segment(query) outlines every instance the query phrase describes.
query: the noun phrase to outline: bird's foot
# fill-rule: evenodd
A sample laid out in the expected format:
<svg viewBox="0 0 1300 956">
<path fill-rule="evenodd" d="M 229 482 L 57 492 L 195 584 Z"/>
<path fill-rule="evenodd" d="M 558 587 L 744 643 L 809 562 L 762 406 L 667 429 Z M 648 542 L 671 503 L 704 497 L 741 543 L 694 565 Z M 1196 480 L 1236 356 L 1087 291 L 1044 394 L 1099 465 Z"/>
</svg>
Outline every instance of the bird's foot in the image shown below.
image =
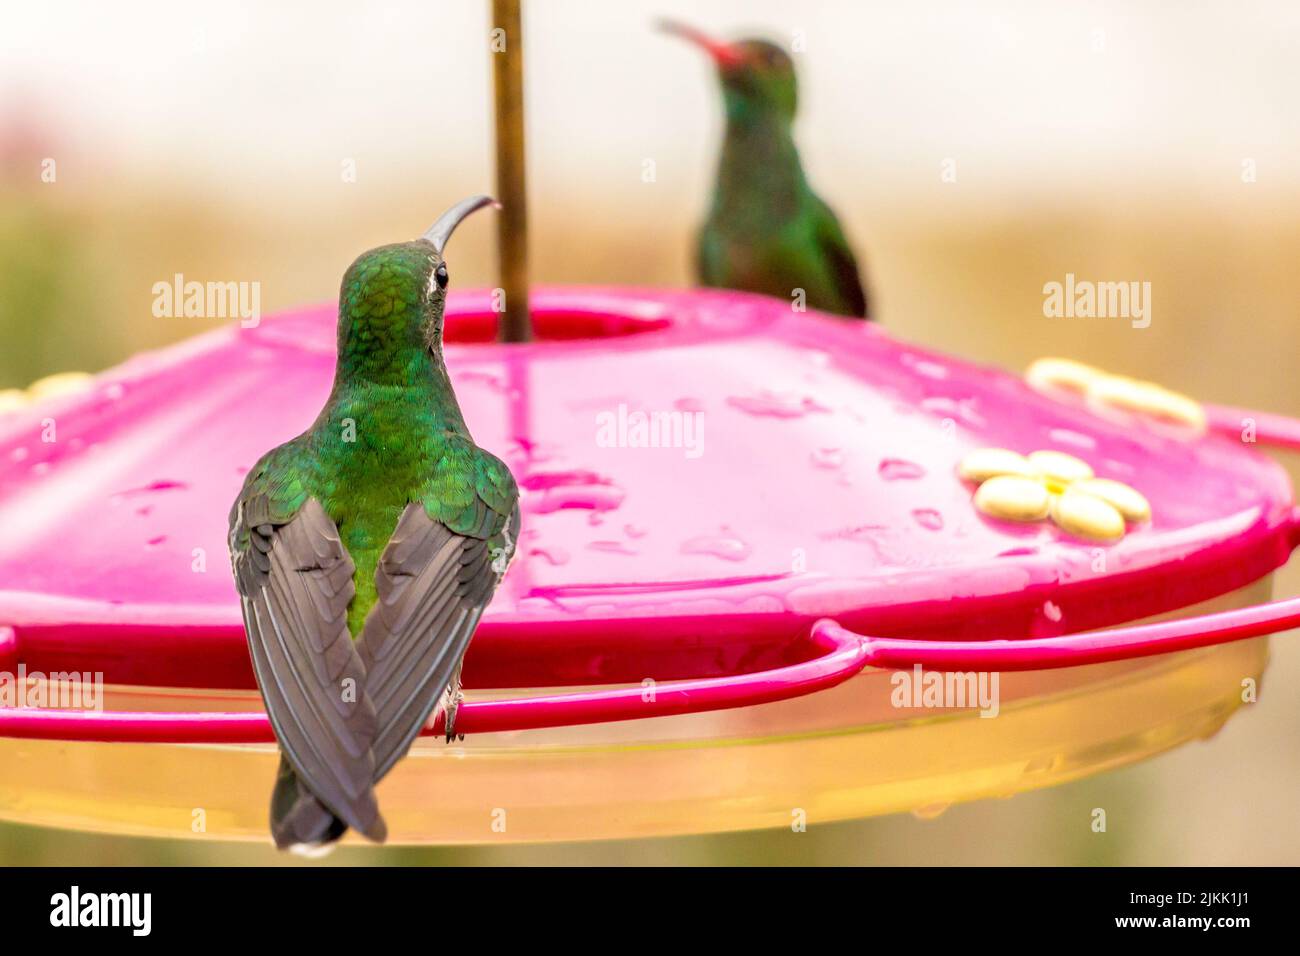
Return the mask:
<svg viewBox="0 0 1300 956">
<path fill-rule="evenodd" d="M 463 702 L 463 694 L 457 689 L 453 692 L 449 690 L 447 702 L 444 709 L 445 717 L 445 738 L 447 745 L 455 740 L 464 741 L 464 734 L 455 734 L 455 723 L 460 704 Z"/>
</svg>

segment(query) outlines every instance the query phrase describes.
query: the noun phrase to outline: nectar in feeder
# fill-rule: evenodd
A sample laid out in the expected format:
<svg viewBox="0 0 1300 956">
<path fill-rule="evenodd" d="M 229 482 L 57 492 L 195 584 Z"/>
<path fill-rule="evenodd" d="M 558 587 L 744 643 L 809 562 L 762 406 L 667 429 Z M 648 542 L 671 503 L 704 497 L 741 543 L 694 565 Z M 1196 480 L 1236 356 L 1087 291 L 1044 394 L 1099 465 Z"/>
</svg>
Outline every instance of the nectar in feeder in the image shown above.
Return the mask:
<svg viewBox="0 0 1300 956">
<path fill-rule="evenodd" d="M 521 486 L 526 526 L 517 563 L 486 609 L 464 663 L 469 697 L 453 721 L 464 742 L 419 741 L 377 788 L 391 843 L 482 842 L 484 805 L 512 807 L 510 830 L 492 841 L 585 839 L 787 826 L 792 805 L 819 821 L 897 812 L 1044 787 L 1134 761 L 1205 734 L 1241 706 L 1241 678 L 1263 673 L 1267 633 L 1300 622 L 1299 601 L 1257 607 L 1297 535 L 1291 486 L 1277 463 L 1217 434 L 1176 441 L 1034 392 L 1018 380 L 818 313 L 794 314 L 785 301 L 730 292 L 534 288 L 535 342 L 502 346 L 489 289 L 448 294 L 444 358 L 475 441 L 508 458 Z M 238 596 L 228 575 L 191 573 L 190 543 L 213 555 L 226 544 L 226 514 L 250 463 L 316 418 L 336 376 L 338 306 L 301 309 L 251 328 L 229 327 L 100 375 L 81 393 L 51 398 L 0 418 L 0 523 L 11 531 L 1 550 L 0 653 L 12 669 L 103 671 L 105 713 L 0 708 L 0 815 L 30 823 L 189 838 L 192 807 L 209 808 L 207 839 L 265 840 L 267 792 L 280 757 L 257 691 Z M 1098 560 L 1097 544 L 1049 526 L 980 520 L 961 466 L 990 448 L 1015 449 L 1017 466 L 1067 432 L 1103 478 L 1122 477 L 1149 500 L 1155 519 L 1127 530 L 1122 560 Z M 705 455 L 600 448 L 593 440 L 592 395 L 617 395 L 636 408 L 670 408 L 687 394 L 711 418 Z M 893 707 L 892 680 L 920 665 L 927 671 L 1002 671 L 997 721 L 967 710 Z M 799 416 L 764 414 L 745 401 L 798 362 L 809 368 Z M 739 480 L 774 489 L 817 484 L 788 509 L 737 489 Z M 54 411 L 66 443 L 42 444 L 40 419 Z M 956 401 L 981 410 L 940 441 Z M 253 420 L 230 415 L 232 396 L 267 410 Z M 1197 618 L 1141 624 L 1144 617 L 1212 612 Z M 683 548 L 703 535 L 743 544 Z M 836 469 L 818 467 L 826 448 L 840 449 Z M 1261 417 L 1261 436 L 1284 433 L 1280 423 Z M 791 567 L 791 528 L 804 551 Z"/>
</svg>

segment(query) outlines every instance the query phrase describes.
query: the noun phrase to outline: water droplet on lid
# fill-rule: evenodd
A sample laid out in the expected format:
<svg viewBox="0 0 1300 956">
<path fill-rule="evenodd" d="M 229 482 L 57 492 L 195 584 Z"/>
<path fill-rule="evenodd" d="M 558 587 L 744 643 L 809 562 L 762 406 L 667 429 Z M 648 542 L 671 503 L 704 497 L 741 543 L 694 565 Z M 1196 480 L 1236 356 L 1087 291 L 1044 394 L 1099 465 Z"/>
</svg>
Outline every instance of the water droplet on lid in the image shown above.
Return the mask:
<svg viewBox="0 0 1300 956">
<path fill-rule="evenodd" d="M 878 467 L 878 472 L 881 478 L 888 481 L 901 480 L 913 480 L 921 478 L 926 474 L 925 469 L 920 465 L 903 459 L 887 458 L 881 461 Z"/>
<path fill-rule="evenodd" d="M 605 553 L 609 553 L 627 555 L 636 555 L 638 552 L 630 548 L 624 543 L 620 541 L 598 540 L 587 544 L 588 549 Z"/>
<path fill-rule="evenodd" d="M 577 509 L 598 512 L 613 510 L 621 506 L 625 492 L 610 480 L 590 471 L 570 471 L 566 472 L 534 473 L 526 476 L 521 483 L 526 490 L 543 492 L 539 497 L 530 497 L 526 506 L 532 513 L 546 514 L 561 510 Z"/>
<path fill-rule="evenodd" d="M 33 465 L 31 469 L 31 473 L 38 476 L 46 474 L 50 469 L 50 463 L 47 461 L 41 461 Z"/>
<path fill-rule="evenodd" d="M 837 448 L 818 448 L 809 454 L 813 465 L 818 468 L 833 470 L 842 466 L 844 459 L 843 452 Z"/>
<path fill-rule="evenodd" d="M 814 365 L 820 367 L 825 367 L 830 364 L 831 358 L 829 353 L 820 349 L 805 349 L 804 354 L 808 361 Z"/>
<path fill-rule="evenodd" d="M 644 537 L 647 533 L 646 529 L 632 524 L 626 524 L 624 527 L 625 534 L 632 538 L 639 538 Z"/>
<path fill-rule="evenodd" d="M 497 374 L 476 370 L 464 370 L 457 375 L 458 383 L 473 384 L 481 384 L 494 391 L 503 392 L 508 388 L 504 379 Z"/>
<path fill-rule="evenodd" d="M 1054 442 L 1075 447 L 1086 450 L 1092 450 L 1096 448 L 1096 441 L 1092 436 L 1069 429 L 1059 428 L 1053 428 L 1048 430 L 1048 437 Z"/>
<path fill-rule="evenodd" d="M 678 399 L 674 403 L 674 408 L 681 411 L 694 413 L 704 411 L 704 404 L 700 399 L 689 397 L 683 397 Z"/>
<path fill-rule="evenodd" d="M 970 398 L 957 400 L 946 396 L 932 396 L 922 399 L 918 404 L 921 409 L 930 413 L 959 420 L 971 426 L 979 428 L 987 425 L 987 420 L 975 409 L 975 400 Z"/>
<path fill-rule="evenodd" d="M 25 460 L 29 455 L 29 449 L 22 447 L 15 447 L 10 453 L 11 460 L 18 462 Z"/>
<path fill-rule="evenodd" d="M 820 538 L 826 540 L 870 541 L 888 530 L 882 525 L 875 525 L 866 524 L 842 528 L 820 534 Z"/>
<path fill-rule="evenodd" d="M 920 375 L 937 380 L 942 380 L 948 377 L 948 369 L 939 363 L 913 355 L 909 353 L 903 353 L 900 360 L 903 364 L 911 368 Z"/>
<path fill-rule="evenodd" d="M 120 505 L 125 499 L 163 491 L 188 488 L 187 484 L 178 481 L 160 480 L 146 485 L 124 490 L 110 495 L 109 500 L 112 505 Z"/>
<path fill-rule="evenodd" d="M 551 566 L 558 566 L 566 564 L 570 559 L 568 552 L 564 549 L 557 546 L 531 548 L 529 556 L 537 556 L 548 562 Z"/>
<path fill-rule="evenodd" d="M 516 436 L 511 440 L 519 456 L 529 463 L 545 462 L 549 456 L 541 452 L 539 444 L 524 436 Z"/>
<path fill-rule="evenodd" d="M 750 555 L 751 550 L 748 544 L 728 532 L 723 534 L 699 536 L 683 543 L 680 549 L 683 554 L 704 554 L 735 562 L 743 561 Z"/>
<path fill-rule="evenodd" d="M 747 414 L 760 417 L 789 418 L 798 418 L 814 412 L 827 412 L 831 410 L 810 397 L 764 391 L 757 396 L 732 396 L 727 398 L 728 404 Z"/>
<path fill-rule="evenodd" d="M 170 490 L 179 490 L 189 487 L 186 483 L 170 480 L 157 480 L 146 485 L 133 488 L 122 491 L 116 494 L 125 497 Z"/>
<path fill-rule="evenodd" d="M 944 526 L 942 515 L 937 510 L 922 508 L 920 509 L 914 509 L 911 513 L 914 519 L 920 526 L 929 530 L 936 531 L 942 530 Z"/>
<path fill-rule="evenodd" d="M 1060 607 L 1050 600 L 1046 600 L 1043 605 L 1043 612 L 1046 618 L 1054 622 L 1060 622 L 1062 619 L 1062 611 Z"/>
<path fill-rule="evenodd" d="M 519 483 L 521 487 L 530 490 L 544 490 L 555 487 L 566 485 L 611 484 L 610 480 L 592 471 L 576 469 L 571 471 L 532 472 L 523 477 Z"/>
</svg>

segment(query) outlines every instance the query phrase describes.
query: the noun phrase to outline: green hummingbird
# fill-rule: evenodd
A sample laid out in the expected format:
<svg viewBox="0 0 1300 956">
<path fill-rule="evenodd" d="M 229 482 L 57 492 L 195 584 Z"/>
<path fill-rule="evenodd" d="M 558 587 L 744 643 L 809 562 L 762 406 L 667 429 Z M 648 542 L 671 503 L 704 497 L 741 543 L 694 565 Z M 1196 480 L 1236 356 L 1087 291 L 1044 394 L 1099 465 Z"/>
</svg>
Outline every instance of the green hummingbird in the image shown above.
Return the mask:
<svg viewBox="0 0 1300 956">
<path fill-rule="evenodd" d="M 463 657 L 480 618 L 514 553 L 520 523 L 517 485 L 507 465 L 473 442 L 451 385 L 441 349 L 447 281 L 444 247 L 452 231 L 468 214 L 495 202 L 479 195 L 454 205 L 418 240 L 370 249 L 348 267 L 340 291 L 336 372 L 330 396 L 310 429 L 265 454 L 249 472 L 229 515 L 229 545 L 254 669 L 282 754 L 269 812 L 276 847 L 312 851 L 337 841 L 350 826 L 373 841 L 384 841 L 387 831 L 373 788 L 402 757 L 438 707 L 446 710 L 447 741 L 453 737 Z"/>
<path fill-rule="evenodd" d="M 840 315 L 866 318 L 869 313 L 857 263 L 834 212 L 810 189 L 791 133 L 797 105 L 796 75 L 791 57 L 779 46 L 757 38 L 726 44 L 688 26 L 665 20 L 660 28 L 700 46 L 716 64 L 723 91 L 726 126 L 711 209 L 698 237 L 696 269 L 702 285 L 763 293 L 788 299 L 802 288 L 807 306 Z"/>
</svg>

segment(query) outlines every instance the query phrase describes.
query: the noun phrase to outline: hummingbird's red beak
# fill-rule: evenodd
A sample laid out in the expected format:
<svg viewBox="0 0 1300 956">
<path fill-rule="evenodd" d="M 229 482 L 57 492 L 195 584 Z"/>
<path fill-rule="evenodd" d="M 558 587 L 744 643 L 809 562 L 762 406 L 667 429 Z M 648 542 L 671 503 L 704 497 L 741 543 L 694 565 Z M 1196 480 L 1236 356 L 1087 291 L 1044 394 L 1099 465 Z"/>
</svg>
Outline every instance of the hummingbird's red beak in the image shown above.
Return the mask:
<svg viewBox="0 0 1300 956">
<path fill-rule="evenodd" d="M 685 39 L 707 52 L 719 67 L 726 68 L 738 65 L 742 59 L 740 52 L 733 46 L 718 40 L 693 27 L 674 21 L 665 19 L 658 22 L 659 29 L 666 33 Z"/>
</svg>

